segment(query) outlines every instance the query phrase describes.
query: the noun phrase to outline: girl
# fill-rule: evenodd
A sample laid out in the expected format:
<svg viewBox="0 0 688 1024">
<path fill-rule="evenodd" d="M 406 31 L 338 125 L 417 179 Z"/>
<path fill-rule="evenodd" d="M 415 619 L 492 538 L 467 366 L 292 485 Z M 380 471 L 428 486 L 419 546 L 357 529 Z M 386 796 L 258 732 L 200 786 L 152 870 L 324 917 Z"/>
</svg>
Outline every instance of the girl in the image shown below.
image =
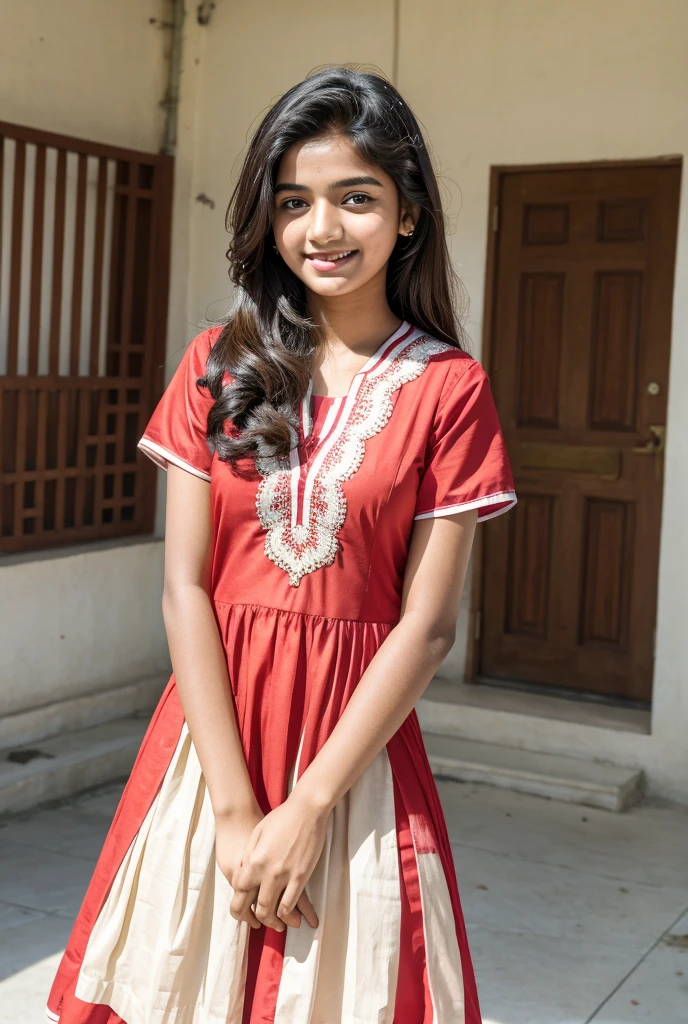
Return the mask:
<svg viewBox="0 0 688 1024">
<path fill-rule="evenodd" d="M 230 273 L 238 294 L 225 325 L 203 331 L 191 342 L 138 443 L 168 474 L 163 613 L 174 670 L 143 741 L 50 992 L 48 1017 L 70 1024 L 480 1024 L 480 1013 L 446 826 L 413 707 L 452 645 L 475 524 L 515 504 L 511 474 L 487 376 L 463 349 L 438 187 L 419 124 L 399 93 L 380 75 L 335 66 L 314 74 L 288 91 L 265 116 L 250 144 L 230 205 Z"/>
</svg>

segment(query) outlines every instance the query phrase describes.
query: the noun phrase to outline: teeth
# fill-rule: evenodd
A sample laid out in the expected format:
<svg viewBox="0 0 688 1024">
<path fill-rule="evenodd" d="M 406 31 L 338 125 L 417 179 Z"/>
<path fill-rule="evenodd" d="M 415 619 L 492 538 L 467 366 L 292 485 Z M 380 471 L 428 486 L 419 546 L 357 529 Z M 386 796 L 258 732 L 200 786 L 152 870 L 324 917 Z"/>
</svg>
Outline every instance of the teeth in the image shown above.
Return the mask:
<svg viewBox="0 0 688 1024">
<path fill-rule="evenodd" d="M 352 250 L 338 255 L 331 258 L 331 261 L 335 261 L 343 258 L 349 255 L 354 251 Z"/>
</svg>

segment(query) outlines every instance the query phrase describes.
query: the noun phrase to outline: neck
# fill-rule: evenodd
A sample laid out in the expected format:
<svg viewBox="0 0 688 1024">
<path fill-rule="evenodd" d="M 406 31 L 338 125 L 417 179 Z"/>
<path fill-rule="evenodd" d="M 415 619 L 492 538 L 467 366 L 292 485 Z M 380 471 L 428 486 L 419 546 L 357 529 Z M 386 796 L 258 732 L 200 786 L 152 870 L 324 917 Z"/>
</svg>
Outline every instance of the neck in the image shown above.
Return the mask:
<svg viewBox="0 0 688 1024">
<path fill-rule="evenodd" d="M 387 301 L 383 279 L 380 283 L 373 281 L 349 294 L 333 297 L 308 292 L 308 314 L 318 326 L 318 334 L 321 348 L 333 354 L 344 349 L 363 357 L 368 357 L 374 353 L 382 342 L 392 335 L 402 322 L 391 309 Z"/>
</svg>

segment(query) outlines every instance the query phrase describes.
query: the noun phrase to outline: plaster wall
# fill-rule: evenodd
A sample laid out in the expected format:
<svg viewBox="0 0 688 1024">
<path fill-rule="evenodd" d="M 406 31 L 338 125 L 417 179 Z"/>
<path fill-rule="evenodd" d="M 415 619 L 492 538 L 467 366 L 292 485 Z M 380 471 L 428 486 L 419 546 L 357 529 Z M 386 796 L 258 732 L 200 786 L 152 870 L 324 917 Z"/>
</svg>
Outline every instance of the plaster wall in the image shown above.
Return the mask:
<svg viewBox="0 0 688 1024">
<path fill-rule="evenodd" d="M 164 122 L 163 100 L 166 86 L 166 60 L 169 32 L 163 26 L 170 12 L 167 0 L 83 0 L 24 0 L 20 3 L 4 3 L 0 31 L 0 120 L 117 145 L 156 152 L 160 147 Z"/>
<path fill-rule="evenodd" d="M 109 543 L 97 549 L 90 547 L 7 558 L 0 569 L 0 649 L 3 653 L 0 674 L 0 716 L 15 715 L 33 708 L 91 694 L 149 676 L 167 672 L 169 661 L 161 609 L 162 544 L 154 540 Z"/>
</svg>

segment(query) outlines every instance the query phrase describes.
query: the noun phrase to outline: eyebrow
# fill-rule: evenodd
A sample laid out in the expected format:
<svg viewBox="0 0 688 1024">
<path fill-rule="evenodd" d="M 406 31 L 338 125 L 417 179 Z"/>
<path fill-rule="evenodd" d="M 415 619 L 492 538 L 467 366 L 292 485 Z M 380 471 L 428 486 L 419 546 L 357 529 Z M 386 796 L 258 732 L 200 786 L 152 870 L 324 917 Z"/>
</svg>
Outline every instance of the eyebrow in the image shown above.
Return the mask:
<svg viewBox="0 0 688 1024">
<path fill-rule="evenodd" d="M 385 187 L 379 180 L 372 176 L 356 176 L 348 178 L 341 179 L 332 183 L 328 186 L 328 191 L 332 191 L 337 189 L 359 185 L 375 185 L 381 187 Z M 307 186 L 293 183 L 280 183 L 275 186 L 275 195 L 279 192 L 288 191 L 306 192 L 311 190 Z"/>
</svg>

